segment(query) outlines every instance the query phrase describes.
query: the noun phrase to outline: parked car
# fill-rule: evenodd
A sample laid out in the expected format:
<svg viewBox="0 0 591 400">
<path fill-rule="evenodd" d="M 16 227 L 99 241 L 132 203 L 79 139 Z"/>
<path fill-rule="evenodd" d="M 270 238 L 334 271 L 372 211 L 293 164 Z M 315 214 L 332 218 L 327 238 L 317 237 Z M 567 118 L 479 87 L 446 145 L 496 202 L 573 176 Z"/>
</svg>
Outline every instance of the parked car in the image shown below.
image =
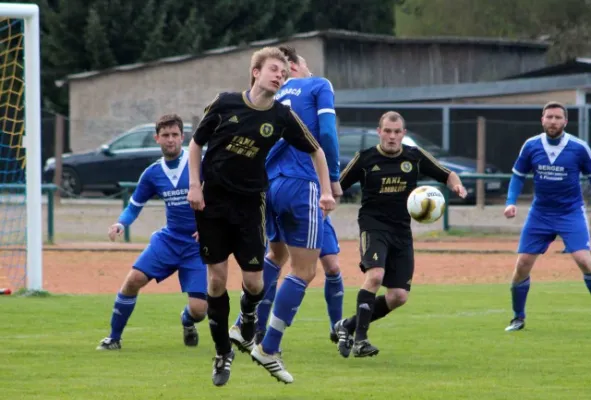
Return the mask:
<svg viewBox="0 0 591 400">
<path fill-rule="evenodd" d="M 477 160 L 461 156 L 456 156 L 452 155 L 436 144 L 413 132 L 408 131 L 403 140 L 403 144 L 411 146 L 418 146 L 424 149 L 430 153 L 445 167 L 461 176 L 467 173 L 476 173 L 477 169 Z M 341 127 L 339 131 L 339 141 L 341 170 L 345 167 L 354 156 L 357 151 L 375 146 L 379 143 L 379 137 L 375 129 L 356 127 Z M 461 179 L 468 193 L 466 200 L 462 200 L 458 198 L 450 197 L 450 201 L 457 202 L 465 202 L 474 203 L 476 194 L 476 180 Z M 506 183 L 501 180 L 487 180 L 485 183 L 485 190 L 487 195 L 499 195 L 505 192 Z M 355 185 L 346 192 L 343 196 L 348 198 L 356 196 L 360 190 L 359 185 Z M 491 164 L 487 164 L 485 168 L 485 173 L 501 173 L 500 169 Z M 424 180 L 433 180 L 425 177 Z"/>
<path fill-rule="evenodd" d="M 162 156 L 160 146 L 154 141 L 155 123 L 149 123 L 136 126 L 121 134 L 95 150 L 81 153 L 67 153 L 62 156 L 62 179 L 61 186 L 67 194 L 78 195 L 85 191 L 99 191 L 107 195 L 111 195 L 119 192 L 118 181 L 137 181 L 144 169 Z M 43 174 L 44 182 L 53 182 L 55 170 L 55 158 L 49 158 L 45 164 Z M 192 124 L 185 124 L 183 129 L 185 134 L 183 146 L 188 146 L 192 137 Z"/>
</svg>

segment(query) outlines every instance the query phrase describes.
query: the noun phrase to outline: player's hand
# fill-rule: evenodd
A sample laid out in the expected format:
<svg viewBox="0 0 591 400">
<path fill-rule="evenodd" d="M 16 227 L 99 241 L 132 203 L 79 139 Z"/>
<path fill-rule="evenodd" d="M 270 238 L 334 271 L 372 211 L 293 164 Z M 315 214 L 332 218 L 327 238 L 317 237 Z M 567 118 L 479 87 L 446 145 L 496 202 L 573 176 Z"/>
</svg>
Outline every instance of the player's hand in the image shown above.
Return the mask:
<svg viewBox="0 0 591 400">
<path fill-rule="evenodd" d="M 324 216 L 326 217 L 329 213 L 335 209 L 336 205 L 336 203 L 334 197 L 330 194 L 322 194 L 319 201 L 320 207 L 323 211 Z"/>
<path fill-rule="evenodd" d="M 120 223 L 114 223 L 109 229 L 108 234 L 109 238 L 111 241 L 115 241 L 117 237 L 119 237 L 123 234 L 124 230 L 124 226 Z"/>
<path fill-rule="evenodd" d="M 335 200 L 336 203 L 338 204 L 340 200 L 343 195 L 343 191 L 341 187 L 340 182 L 336 181 L 338 182 L 331 182 L 331 187 L 332 195 Z"/>
<path fill-rule="evenodd" d="M 457 194 L 460 198 L 465 199 L 467 195 L 467 192 L 464 186 L 460 184 L 461 185 L 455 185 L 452 189 L 453 192 Z"/>
<path fill-rule="evenodd" d="M 204 210 L 205 204 L 202 190 L 200 186 L 191 186 L 187 195 L 187 199 L 192 209 L 200 211 Z"/>
<path fill-rule="evenodd" d="M 198 231 L 197 231 L 193 233 L 192 236 L 195 240 L 195 242 L 199 242 L 199 236 Z"/>
<path fill-rule="evenodd" d="M 506 207 L 504 211 L 504 216 L 509 219 L 515 217 L 517 213 L 517 209 L 515 205 L 510 205 Z"/>
</svg>

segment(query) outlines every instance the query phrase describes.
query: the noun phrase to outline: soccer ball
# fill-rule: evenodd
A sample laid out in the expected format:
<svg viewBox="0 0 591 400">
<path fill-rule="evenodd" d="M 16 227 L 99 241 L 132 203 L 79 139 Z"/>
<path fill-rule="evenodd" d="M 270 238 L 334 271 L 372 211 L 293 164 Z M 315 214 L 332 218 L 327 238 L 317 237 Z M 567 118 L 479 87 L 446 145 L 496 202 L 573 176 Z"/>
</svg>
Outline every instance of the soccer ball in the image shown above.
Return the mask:
<svg viewBox="0 0 591 400">
<path fill-rule="evenodd" d="M 410 194 L 407 200 L 407 208 L 408 212 L 413 219 L 420 223 L 427 224 L 432 223 L 441 218 L 445 210 L 446 204 L 445 199 L 441 191 L 434 187 L 430 186 L 421 186 L 414 189 Z"/>
</svg>

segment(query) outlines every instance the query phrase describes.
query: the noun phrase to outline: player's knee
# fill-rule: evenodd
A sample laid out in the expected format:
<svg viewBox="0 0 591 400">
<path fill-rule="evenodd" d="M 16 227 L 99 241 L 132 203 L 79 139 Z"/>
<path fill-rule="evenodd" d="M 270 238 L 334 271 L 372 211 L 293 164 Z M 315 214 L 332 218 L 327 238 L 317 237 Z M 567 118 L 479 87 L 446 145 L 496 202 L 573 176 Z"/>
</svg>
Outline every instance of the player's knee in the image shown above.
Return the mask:
<svg viewBox="0 0 591 400">
<path fill-rule="evenodd" d="M 514 276 L 514 280 L 518 280 L 519 281 L 525 279 L 530 273 L 532 269 L 536 259 L 536 255 L 526 254 L 519 254 L 516 264 Z"/>
<path fill-rule="evenodd" d="M 403 289 L 389 289 L 385 295 L 387 305 L 390 310 L 403 306 L 407 302 L 408 298 L 408 292 Z"/>
<path fill-rule="evenodd" d="M 271 261 L 275 264 L 281 267 L 287 262 L 289 257 L 289 253 L 285 244 L 281 243 L 269 243 L 269 249 L 265 256 L 265 257 Z"/>
<path fill-rule="evenodd" d="M 120 291 L 125 295 L 130 296 L 135 296 L 139 293 L 140 289 L 146 285 L 149 281 L 149 278 L 142 272 L 136 269 L 132 269 L 128 274 Z"/>
<path fill-rule="evenodd" d="M 204 295 L 204 298 L 196 298 L 190 297 L 188 304 L 190 313 L 193 318 L 197 320 L 202 320 L 206 317 L 207 313 L 207 301 Z"/>
<path fill-rule="evenodd" d="M 264 284 L 261 272 L 248 272 L 244 271 L 243 274 L 243 286 L 248 292 L 252 294 L 256 294 L 260 293 L 263 289 Z"/>
<path fill-rule="evenodd" d="M 328 275 L 336 275 L 340 273 L 340 270 L 337 257 L 333 255 L 324 256 L 321 260 L 325 274 Z"/>
<path fill-rule="evenodd" d="M 572 253 L 572 256 L 574 260 L 583 273 L 587 274 L 591 272 L 591 252 L 590 254 L 588 250 L 580 250 Z"/>
<path fill-rule="evenodd" d="M 383 268 L 373 267 L 375 268 L 370 268 L 366 270 L 365 281 L 365 286 L 373 291 L 377 291 L 380 287 L 383 281 L 384 276 L 384 272 L 385 272 Z"/>
</svg>

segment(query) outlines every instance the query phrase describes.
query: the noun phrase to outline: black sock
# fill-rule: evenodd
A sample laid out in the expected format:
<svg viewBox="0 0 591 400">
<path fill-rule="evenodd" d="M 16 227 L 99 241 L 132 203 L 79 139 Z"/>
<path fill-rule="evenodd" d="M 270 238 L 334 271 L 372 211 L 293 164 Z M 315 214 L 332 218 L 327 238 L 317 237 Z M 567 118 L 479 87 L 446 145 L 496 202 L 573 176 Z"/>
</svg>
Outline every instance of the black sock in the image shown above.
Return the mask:
<svg viewBox="0 0 591 400">
<path fill-rule="evenodd" d="M 392 311 L 388 306 L 384 295 L 376 296 L 373 306 L 373 311 L 371 317 L 371 322 L 378 320 L 384 317 Z M 357 317 L 358 316 L 354 315 L 343 322 L 343 326 L 352 334 L 354 333 L 356 328 Z"/>
<path fill-rule="evenodd" d="M 384 317 L 391 312 L 391 311 L 388 306 L 384 295 L 381 295 L 376 297 L 374 302 L 373 309 L 372 317 L 371 318 L 371 322 L 378 320 Z"/>
<path fill-rule="evenodd" d="M 262 300 L 264 296 L 264 292 L 262 289 L 260 293 L 255 295 L 251 294 L 243 285 L 242 289 L 242 293 L 240 301 L 240 305 L 242 316 L 241 333 L 244 340 L 249 341 L 253 339 L 254 337 L 256 325 L 255 326 L 256 318 L 256 308 Z"/>
<path fill-rule="evenodd" d="M 373 305 L 375 301 L 376 294 L 363 289 L 358 292 L 357 301 L 357 308 L 355 334 L 355 341 L 367 340 L 367 331 L 368 331 L 373 311 Z"/>
<path fill-rule="evenodd" d="M 207 296 L 208 309 L 207 312 L 208 318 L 210 322 L 209 325 L 212 338 L 215 344 L 216 351 L 218 355 L 225 355 L 231 351 L 231 343 L 229 339 L 228 326 L 228 320 L 230 312 L 230 299 L 226 290 L 221 296 L 217 297 Z"/>
</svg>

